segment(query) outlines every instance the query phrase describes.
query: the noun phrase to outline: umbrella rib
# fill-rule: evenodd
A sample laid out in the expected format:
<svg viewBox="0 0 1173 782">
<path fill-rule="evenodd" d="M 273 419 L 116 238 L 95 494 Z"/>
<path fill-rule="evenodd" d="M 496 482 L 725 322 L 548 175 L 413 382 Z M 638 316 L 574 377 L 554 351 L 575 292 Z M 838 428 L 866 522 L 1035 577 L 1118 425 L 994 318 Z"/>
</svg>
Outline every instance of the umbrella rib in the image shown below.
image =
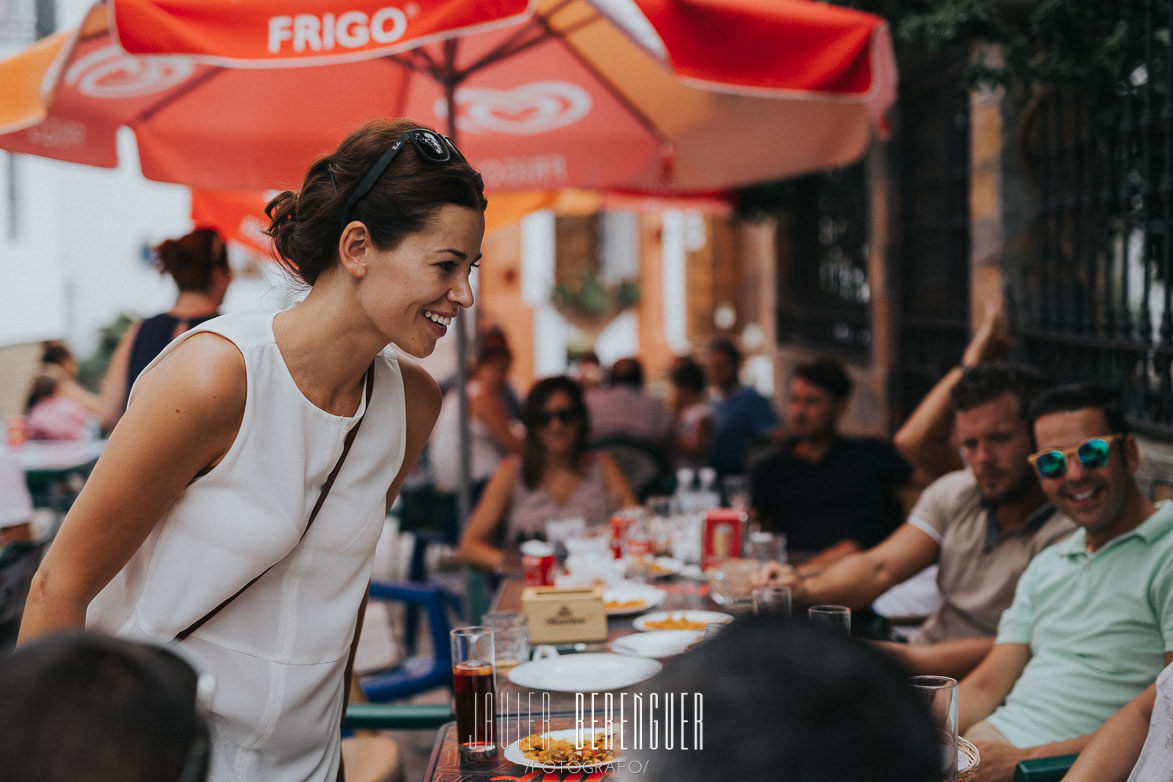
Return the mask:
<svg viewBox="0 0 1173 782">
<path fill-rule="evenodd" d="M 596 12 L 595 16 L 587 21 L 568 28 L 562 31 L 554 31 L 549 24 L 549 16 L 538 18 L 538 23 L 545 27 L 551 35 L 561 35 L 568 51 L 597 79 L 598 83 L 626 108 L 629 113 L 654 136 L 661 145 L 667 144 L 667 140 L 647 115 L 642 111 L 609 79 L 566 38 L 566 33 L 574 32 L 589 24 L 603 18 Z M 556 8 L 550 14 L 560 9 Z"/>
<path fill-rule="evenodd" d="M 164 95 L 145 109 L 129 124 L 133 125 L 150 120 L 156 112 L 168 103 L 193 91 L 220 73 L 224 69 L 217 67 L 212 67 L 203 73 L 185 82 L 175 90 Z"/>
<path fill-rule="evenodd" d="M 523 51 L 548 39 L 556 34 L 545 21 L 578 0 L 561 0 L 542 17 L 535 16 L 534 20 L 522 26 L 491 51 L 469 66 L 464 73 L 468 74 Z M 572 31 L 598 20 L 597 14 L 594 18 L 588 19 L 583 23 L 567 29 Z"/>
</svg>

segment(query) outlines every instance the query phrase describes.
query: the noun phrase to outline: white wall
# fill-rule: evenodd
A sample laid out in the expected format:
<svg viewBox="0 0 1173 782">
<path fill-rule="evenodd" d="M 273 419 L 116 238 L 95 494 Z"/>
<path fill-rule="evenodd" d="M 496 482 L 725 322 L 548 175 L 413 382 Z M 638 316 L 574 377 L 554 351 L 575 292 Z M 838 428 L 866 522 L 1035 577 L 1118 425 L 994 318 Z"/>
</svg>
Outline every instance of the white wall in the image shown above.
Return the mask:
<svg viewBox="0 0 1173 782">
<path fill-rule="evenodd" d="M 146 316 L 170 308 L 176 295 L 174 283 L 154 270 L 144 257 L 149 248 L 167 238 L 180 236 L 190 230 L 190 193 L 185 187 L 146 181 L 139 172 L 133 134 L 124 129 L 119 138 L 119 169 L 106 170 L 0 151 L 0 309 L 0 346 L 57 337 L 66 339 L 79 356 L 88 356 L 97 344 L 100 328 L 114 320 L 121 311 Z M 223 306 L 226 311 L 284 306 L 290 300 L 283 276 L 272 274 L 262 278 L 236 279 Z M 79 24 L 90 4 L 89 0 L 58 0 L 58 29 L 69 29 Z M 0 55 L 9 55 L 31 42 L 9 36 L 0 38 Z M 29 5 L 28 0 L 5 0 Z"/>
</svg>

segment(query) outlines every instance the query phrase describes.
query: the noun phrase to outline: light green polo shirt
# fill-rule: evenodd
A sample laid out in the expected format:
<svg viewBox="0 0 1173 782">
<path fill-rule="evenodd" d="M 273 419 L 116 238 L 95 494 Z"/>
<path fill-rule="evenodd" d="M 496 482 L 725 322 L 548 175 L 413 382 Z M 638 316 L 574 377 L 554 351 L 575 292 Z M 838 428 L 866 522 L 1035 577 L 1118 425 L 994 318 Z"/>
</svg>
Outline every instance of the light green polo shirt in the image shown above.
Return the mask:
<svg viewBox="0 0 1173 782">
<path fill-rule="evenodd" d="M 1089 734 L 1156 679 L 1164 665 L 1164 654 L 1173 649 L 1173 501 L 1158 502 L 1158 510 L 1134 530 L 1108 542 L 1094 554 L 1086 549 L 1084 529 L 1036 554 L 1020 578 L 1012 605 L 1000 619 L 997 644 L 1029 644 L 1032 656 L 1004 703 L 990 715 L 989 721 L 1017 747 L 1028 747 Z"/>
</svg>

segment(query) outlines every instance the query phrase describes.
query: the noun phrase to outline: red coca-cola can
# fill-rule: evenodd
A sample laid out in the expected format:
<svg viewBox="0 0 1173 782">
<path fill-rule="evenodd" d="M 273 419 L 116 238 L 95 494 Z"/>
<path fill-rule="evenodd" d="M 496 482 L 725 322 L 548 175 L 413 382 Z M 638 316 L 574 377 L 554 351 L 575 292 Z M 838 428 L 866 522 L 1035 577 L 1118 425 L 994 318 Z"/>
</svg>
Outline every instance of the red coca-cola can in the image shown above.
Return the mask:
<svg viewBox="0 0 1173 782">
<path fill-rule="evenodd" d="M 6 418 L 6 437 L 8 446 L 12 448 L 17 448 L 23 445 L 28 439 L 28 426 L 27 417 L 22 415 L 11 415 Z"/>
<path fill-rule="evenodd" d="M 554 572 L 556 564 L 553 548 L 550 544 L 539 541 L 527 541 L 521 546 L 524 581 L 526 586 L 554 586 Z"/>
<path fill-rule="evenodd" d="M 610 549 L 615 559 L 622 559 L 626 553 L 629 529 L 637 517 L 635 512 L 630 509 L 624 509 L 614 513 L 610 519 L 611 532 Z"/>
</svg>

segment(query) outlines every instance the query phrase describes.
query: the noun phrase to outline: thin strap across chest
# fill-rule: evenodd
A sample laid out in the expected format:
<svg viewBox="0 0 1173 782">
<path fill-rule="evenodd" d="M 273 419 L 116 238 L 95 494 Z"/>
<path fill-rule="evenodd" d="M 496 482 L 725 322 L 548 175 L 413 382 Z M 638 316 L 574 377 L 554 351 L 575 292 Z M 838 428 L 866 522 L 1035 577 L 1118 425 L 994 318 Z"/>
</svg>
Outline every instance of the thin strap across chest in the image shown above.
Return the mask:
<svg viewBox="0 0 1173 782">
<path fill-rule="evenodd" d="M 345 460 L 370 405 L 373 392 L 374 372 L 373 363 L 368 369 L 366 375 L 365 403 L 363 413 L 348 432 L 339 458 L 323 485 L 318 498 L 298 542 L 303 540 L 314 522 Z M 176 635 L 174 640 L 183 641 L 215 616 L 279 563 L 273 563 L 217 606 Z"/>
</svg>

